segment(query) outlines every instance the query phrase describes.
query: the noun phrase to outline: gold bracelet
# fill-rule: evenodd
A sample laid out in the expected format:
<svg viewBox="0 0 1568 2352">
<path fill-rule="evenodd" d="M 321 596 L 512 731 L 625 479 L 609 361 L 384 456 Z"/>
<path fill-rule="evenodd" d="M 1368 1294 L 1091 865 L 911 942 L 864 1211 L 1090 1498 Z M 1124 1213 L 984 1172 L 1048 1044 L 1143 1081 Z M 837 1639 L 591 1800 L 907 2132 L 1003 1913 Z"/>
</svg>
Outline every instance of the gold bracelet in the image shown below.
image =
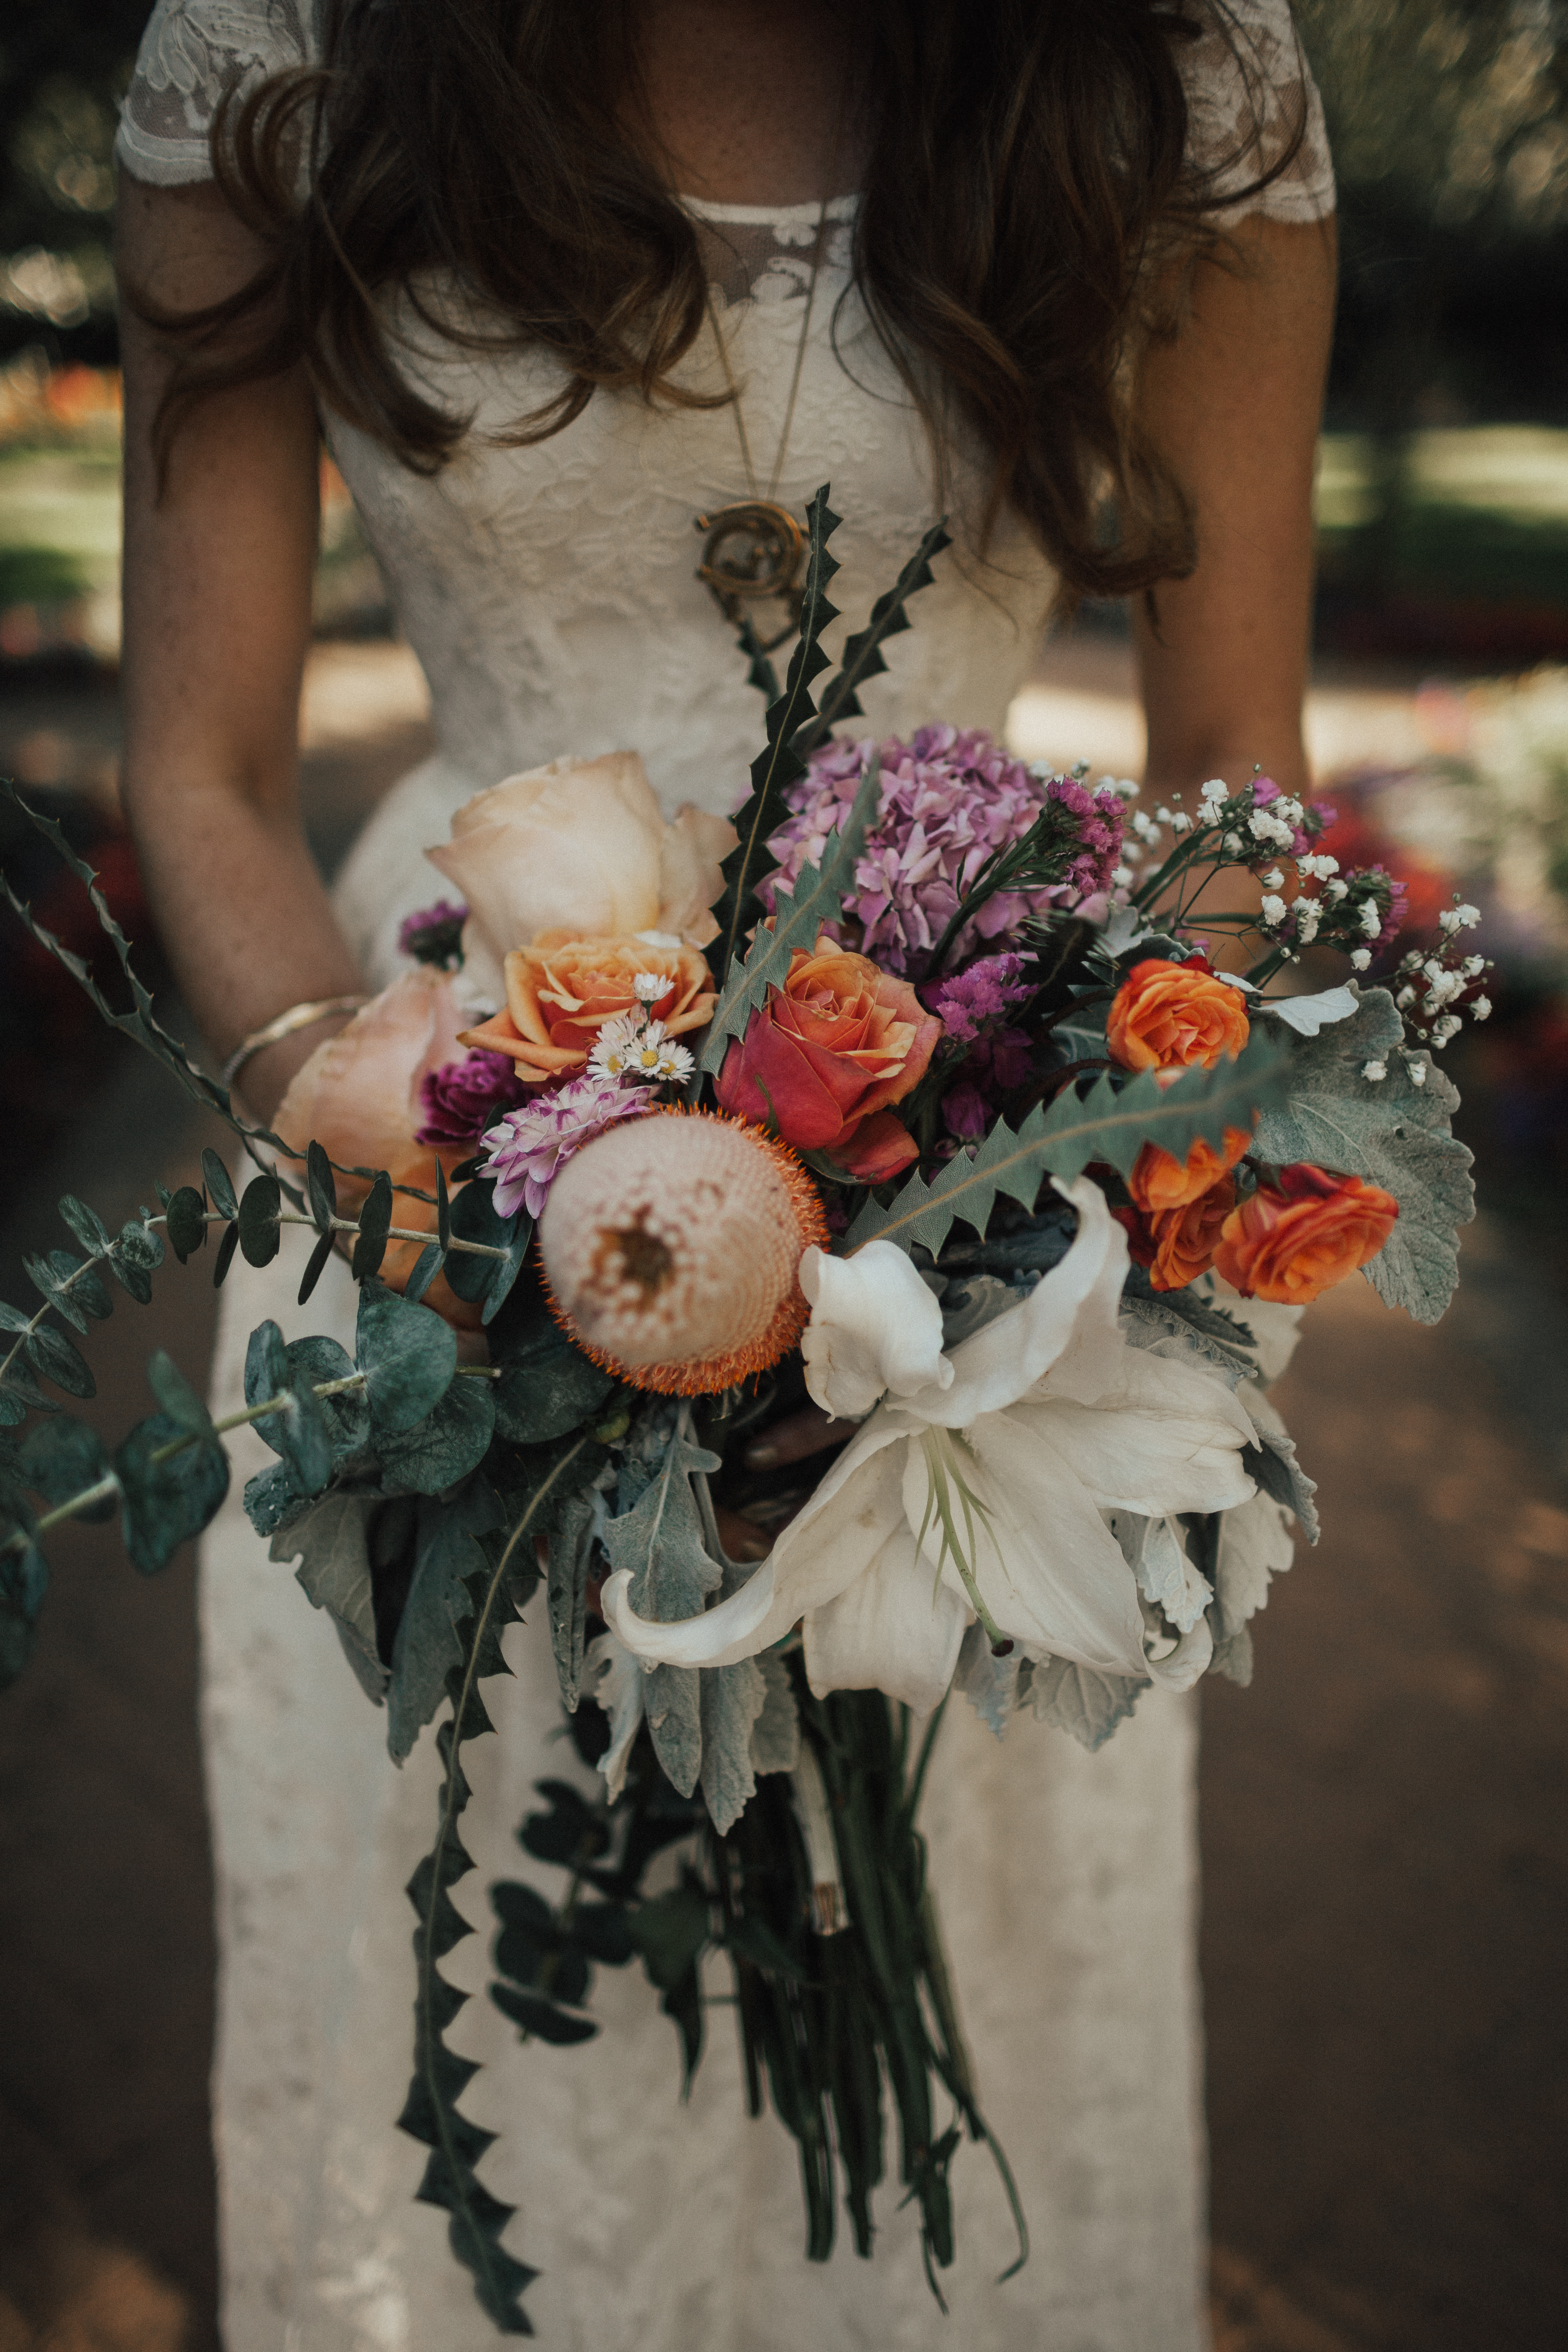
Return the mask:
<svg viewBox="0 0 1568 2352">
<path fill-rule="evenodd" d="M 219 1068 L 218 1081 L 226 1088 L 230 1087 L 243 1066 L 254 1055 L 296 1032 L 340 1012 L 358 1011 L 372 1000 L 365 994 L 347 994 L 327 999 L 303 1002 L 289 1007 L 245 1037 Z"/>
</svg>

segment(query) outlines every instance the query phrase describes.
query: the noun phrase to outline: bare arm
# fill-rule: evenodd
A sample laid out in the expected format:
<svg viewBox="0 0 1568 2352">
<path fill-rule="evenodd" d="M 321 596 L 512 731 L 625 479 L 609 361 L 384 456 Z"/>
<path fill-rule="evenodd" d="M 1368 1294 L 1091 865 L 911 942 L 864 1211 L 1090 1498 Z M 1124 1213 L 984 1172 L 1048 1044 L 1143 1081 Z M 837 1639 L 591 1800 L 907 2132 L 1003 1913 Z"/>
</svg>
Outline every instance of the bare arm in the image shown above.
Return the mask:
<svg viewBox="0 0 1568 2352">
<path fill-rule="evenodd" d="M 1198 263 L 1190 314 L 1175 341 L 1155 348 L 1144 367 L 1141 415 L 1195 506 L 1199 562 L 1188 581 L 1165 583 L 1157 591 L 1157 630 L 1141 612 L 1134 631 L 1149 730 L 1148 781 L 1155 792 L 1186 791 L 1215 775 L 1238 786 L 1259 762 L 1287 790 L 1301 790 L 1309 780 L 1300 722 L 1309 650 L 1312 562 L 1311 483 L 1333 314 L 1335 257 L 1332 222 L 1310 226 L 1251 217 L 1234 233 L 1240 267 Z"/>
<path fill-rule="evenodd" d="M 303 838 L 298 803 L 297 728 L 317 533 L 318 427 L 312 395 L 302 371 L 214 398 L 181 427 L 162 499 L 157 495 L 150 432 L 169 365 L 160 340 L 121 303 L 125 391 L 124 803 L 155 910 L 184 993 L 214 1053 L 220 1056 L 287 1005 L 362 986 Z M 258 251 L 212 184 L 160 190 L 121 175 L 117 255 L 121 282 L 181 309 L 211 301 L 246 282 Z M 247 1065 L 242 1083 L 248 1106 L 269 1117 L 293 1070 L 331 1031 L 325 1023 L 268 1049 Z"/>
</svg>

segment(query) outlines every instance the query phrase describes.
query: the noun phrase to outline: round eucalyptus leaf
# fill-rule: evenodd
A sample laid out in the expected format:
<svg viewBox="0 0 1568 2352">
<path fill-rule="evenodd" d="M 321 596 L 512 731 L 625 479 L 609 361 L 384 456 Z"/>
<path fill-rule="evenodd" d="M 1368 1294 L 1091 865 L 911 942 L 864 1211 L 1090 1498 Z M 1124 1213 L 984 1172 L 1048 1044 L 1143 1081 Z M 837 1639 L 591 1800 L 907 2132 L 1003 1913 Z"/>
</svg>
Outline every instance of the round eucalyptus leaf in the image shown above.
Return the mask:
<svg viewBox="0 0 1568 2352">
<path fill-rule="evenodd" d="M 229 1463 L 220 1440 L 184 1433 L 168 1414 L 156 1413 L 135 1426 L 112 1458 L 123 1497 L 122 1531 L 127 1554 L 139 1572 L 150 1576 L 165 1568 L 181 1544 L 200 1533 L 216 1515 L 228 1489 Z M 185 1442 L 162 1464 L 153 1458 L 160 1449 L 184 1438 Z"/>
<path fill-rule="evenodd" d="M 82 1306 L 73 1295 L 77 1277 L 82 1274 L 85 1262 L 67 1252 L 57 1251 L 45 1254 L 25 1255 L 23 1264 L 30 1280 L 57 1312 L 80 1332 L 85 1333 L 89 1325 Z"/>
<path fill-rule="evenodd" d="M 181 1186 L 171 1197 L 167 1211 L 166 1232 L 171 1247 L 182 1264 L 205 1245 L 206 1234 L 205 1210 L 201 1193 L 190 1186 Z"/>
<path fill-rule="evenodd" d="M 162 1410 L 183 1428 L 201 1432 L 210 1427 L 211 1417 L 204 1400 L 165 1351 L 159 1349 L 149 1359 L 148 1381 Z"/>
<path fill-rule="evenodd" d="M 123 1262 L 145 1272 L 153 1272 L 162 1265 L 165 1254 L 163 1237 L 144 1219 L 131 1219 L 124 1224 L 113 1246 Z"/>
<path fill-rule="evenodd" d="M 456 1337 L 450 1328 L 428 1307 L 410 1304 L 378 1283 L 366 1282 L 361 1289 L 356 1332 L 356 1363 L 364 1373 L 374 1443 L 378 1446 L 425 1419 L 449 1387 L 457 1364 Z"/>
<path fill-rule="evenodd" d="M 370 1412 L 365 1388 L 358 1387 L 331 1397 L 315 1399 L 327 1427 L 333 1463 L 340 1465 L 364 1452 L 371 1444 Z M 313 1388 L 351 1377 L 356 1369 L 347 1353 L 336 1341 L 323 1336 L 312 1336 L 289 1343 L 287 1349 L 288 1385 L 293 1391 L 307 1383 Z"/>
<path fill-rule="evenodd" d="M 296 1302 L 300 1305 L 307 1303 L 332 1252 L 334 1237 L 331 1230 L 321 1234 L 312 1250 L 300 1283 Z"/>
<path fill-rule="evenodd" d="M 84 1358 L 66 1335 L 47 1323 L 37 1327 L 24 1342 L 25 1350 L 34 1369 L 68 1394 L 79 1398 L 89 1398 L 96 1393 L 96 1381 Z"/>
<path fill-rule="evenodd" d="M 105 1255 L 110 1246 L 110 1237 L 102 1222 L 92 1209 L 73 1196 L 66 1195 L 58 1203 L 59 1213 L 89 1255 Z"/>
<path fill-rule="evenodd" d="M 221 1158 L 209 1147 L 204 1149 L 201 1157 L 204 1178 L 214 1206 L 221 1215 L 232 1219 L 237 1215 L 238 1204 L 228 1172 Z"/>
<path fill-rule="evenodd" d="M 287 1352 L 280 1328 L 269 1319 L 256 1328 L 249 1336 L 245 1364 L 244 1391 L 247 1405 L 253 1408 L 284 1393 L 289 1386 L 289 1370 Z M 268 1429 L 271 1415 L 254 1424 L 273 1451 L 280 1451 Z"/>
<path fill-rule="evenodd" d="M 614 1376 L 595 1364 L 552 1320 L 540 1299 L 537 1315 L 510 1347 L 501 1380 L 495 1386 L 495 1413 L 498 1433 L 517 1443 L 534 1444 L 549 1442 L 578 1427 L 595 1412 L 615 1385 Z"/>
<path fill-rule="evenodd" d="M 215 1288 L 221 1286 L 233 1262 L 239 1242 L 239 1224 L 236 1222 L 230 1223 L 226 1229 L 214 1266 L 213 1282 Z"/>
<path fill-rule="evenodd" d="M 19 1464 L 24 1480 L 54 1507 L 99 1484 L 110 1471 L 109 1456 L 97 1433 L 81 1421 L 65 1416 L 35 1427 L 20 1448 Z M 110 1517 L 117 1507 L 113 1495 L 75 1516 L 93 1523 Z"/>
<path fill-rule="evenodd" d="M 376 1441 L 384 1486 L 388 1493 L 437 1495 L 468 1475 L 484 1457 L 494 1433 L 493 1383 L 487 1380 L 456 1376 L 429 1416 L 395 1438 Z"/>
<path fill-rule="evenodd" d="M 310 1213 L 321 1234 L 324 1236 L 331 1234 L 332 1219 L 338 1211 L 334 1178 L 328 1155 L 319 1142 L 312 1139 L 307 1147 L 306 1162 L 307 1191 Z"/>
<path fill-rule="evenodd" d="M 239 1204 L 238 1220 L 239 1245 L 248 1264 L 258 1266 L 268 1265 L 278 1254 L 280 1244 L 279 1213 L 281 1199 L 280 1186 L 277 1176 L 265 1172 L 257 1175 L 247 1187 Z"/>
<path fill-rule="evenodd" d="M 363 1282 L 376 1275 L 385 1253 L 387 1232 L 392 1221 L 393 1194 L 390 1177 L 384 1170 L 377 1175 L 358 1215 L 359 1233 L 351 1259 L 351 1271 L 355 1281 Z"/>
<path fill-rule="evenodd" d="M 449 1230 L 453 1237 L 506 1249 L 511 1237 L 511 1222 L 498 1217 L 493 1205 L 494 1183 L 478 1180 L 462 1186 L 449 1199 Z M 447 1282 L 457 1296 L 468 1303 L 476 1303 L 485 1297 L 503 1262 L 469 1252 L 451 1250 L 445 1266 Z"/>
</svg>

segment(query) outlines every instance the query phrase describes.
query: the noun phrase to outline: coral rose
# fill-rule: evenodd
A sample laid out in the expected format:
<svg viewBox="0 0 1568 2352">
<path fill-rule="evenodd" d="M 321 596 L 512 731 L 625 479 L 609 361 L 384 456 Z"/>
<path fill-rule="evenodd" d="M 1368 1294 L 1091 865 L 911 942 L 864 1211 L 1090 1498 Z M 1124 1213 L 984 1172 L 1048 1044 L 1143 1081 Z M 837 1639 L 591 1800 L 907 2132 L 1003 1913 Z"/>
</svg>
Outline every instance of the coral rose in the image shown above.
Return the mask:
<svg viewBox="0 0 1568 2352">
<path fill-rule="evenodd" d="M 707 962 L 695 949 L 678 942 L 656 945 L 637 937 L 581 937 L 556 930 L 504 957 L 506 1010 L 481 1025 L 463 1032 L 461 1041 L 471 1048 L 510 1055 L 523 1082 L 536 1086 L 584 1068 L 603 1024 L 615 1016 L 644 1007 L 673 1036 L 706 1025 L 716 1000 Z M 635 981 L 648 974 L 660 977 L 666 985 L 653 1001 L 638 996 Z"/>
<path fill-rule="evenodd" d="M 296 1073 L 274 1118 L 276 1132 L 300 1148 L 316 1139 L 334 1163 L 386 1171 L 393 1183 L 434 1192 L 437 1160 L 449 1172 L 472 1152 L 471 1141 L 433 1147 L 416 1140 L 425 1117 L 421 1086 L 427 1075 L 460 1059 L 459 1013 L 451 976 L 426 965 L 405 971 L 317 1049 Z M 425 1294 L 425 1301 L 459 1329 L 479 1329 L 481 1311 L 459 1300 L 439 1275 Z M 379 1278 L 396 1290 L 405 1287 L 425 1244 L 392 1242 L 383 1261 Z M 400 1193 L 394 1196 L 394 1223 L 435 1235 L 436 1208 Z M 370 1181 L 340 1174 L 334 1179 L 341 1213 L 353 1214 L 369 1193 Z"/>
<path fill-rule="evenodd" d="M 736 841 L 728 820 L 687 805 L 667 824 L 638 754 L 625 751 L 589 760 L 565 758 L 512 777 L 471 798 L 453 816 L 450 840 L 425 854 L 462 893 L 469 911 L 462 942 L 469 983 L 499 1003 L 502 990 L 501 961 L 510 950 L 534 943 L 545 933 L 603 938 L 658 929 L 700 947 L 716 935 L 717 925 L 709 909 L 723 886 L 719 864 Z"/>
<path fill-rule="evenodd" d="M 1261 1186 L 1226 1218 L 1214 1262 L 1217 1271 L 1243 1296 L 1297 1305 L 1307 1305 L 1376 1255 L 1387 1240 L 1398 1214 L 1398 1202 L 1386 1192 L 1354 1176 L 1336 1174 L 1305 1162 L 1280 1169 L 1273 1184 Z"/>
<path fill-rule="evenodd" d="M 1234 1167 L 1248 1148 L 1252 1137 L 1247 1129 L 1226 1126 L 1224 1130 L 1223 1152 L 1201 1138 L 1194 1143 L 1184 1163 L 1160 1146 L 1146 1143 L 1126 1181 L 1128 1192 L 1136 1208 L 1152 1217 L 1184 1208 L 1209 1191 Z"/>
<path fill-rule="evenodd" d="M 1225 1221 L 1236 1205 L 1235 1181 L 1226 1174 L 1190 1202 L 1150 1215 L 1128 1208 L 1112 1211 L 1128 1234 L 1130 1255 L 1149 1272 L 1151 1287 L 1158 1292 L 1181 1288 L 1209 1270 L 1214 1262 Z"/>
<path fill-rule="evenodd" d="M 812 952 L 795 950 L 784 987 L 770 989 L 766 1004 L 752 1014 L 744 1035 L 728 1052 L 715 1091 L 723 1107 L 758 1123 L 773 1122 L 782 1139 L 800 1149 L 823 1151 L 859 1181 L 879 1183 L 915 1159 L 919 1147 L 889 1107 L 908 1096 L 924 1073 L 942 1032 L 941 1021 L 926 1011 L 909 984 L 880 971 L 866 957 L 837 949 L 824 934 Z"/>
<path fill-rule="evenodd" d="M 1205 959 L 1195 958 L 1184 964 L 1153 958 L 1135 964 L 1115 996 L 1107 1024 L 1109 1053 L 1121 1066 L 1135 1070 L 1197 1065 L 1213 1069 L 1222 1057 L 1238 1055 L 1248 1040 L 1249 1024 L 1241 992 L 1216 976 Z"/>
</svg>

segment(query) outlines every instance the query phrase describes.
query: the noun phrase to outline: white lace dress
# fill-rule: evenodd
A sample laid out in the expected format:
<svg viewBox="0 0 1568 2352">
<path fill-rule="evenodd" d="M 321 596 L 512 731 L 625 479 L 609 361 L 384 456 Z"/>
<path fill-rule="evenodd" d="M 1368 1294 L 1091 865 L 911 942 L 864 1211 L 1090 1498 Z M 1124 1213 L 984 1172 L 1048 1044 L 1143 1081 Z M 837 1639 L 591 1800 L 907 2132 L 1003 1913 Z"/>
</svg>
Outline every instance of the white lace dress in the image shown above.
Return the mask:
<svg viewBox="0 0 1568 2352">
<path fill-rule="evenodd" d="M 676 2036 L 639 1973 L 599 1971 L 600 2037 L 580 2049 L 525 2048 L 483 1995 L 489 1882 L 531 1870 L 512 1837 L 541 1775 L 574 1776 L 542 1621 L 511 1628 L 505 1648 L 517 1679 L 486 1694 L 500 1731 L 465 1754 L 476 1791 L 464 1832 L 478 1866 L 456 1897 L 479 1931 L 446 1964 L 473 2000 L 449 2038 L 483 2066 L 464 2104 L 500 2137 L 481 2177 L 518 2210 L 507 2243 L 542 2273 L 525 2301 L 551 2352 L 910 2352 L 959 2344 L 968 2352 L 1196 2352 L 1205 2340 L 1200 2029 L 1194 1969 L 1194 1707 L 1155 1693 L 1097 1757 L 1026 1718 L 999 1744 L 961 1702 L 943 1728 L 923 1816 L 982 2101 L 1015 2166 L 1034 2242 L 1028 2267 L 996 2287 L 1014 2248 L 1005 2204 L 983 2151 L 958 2161 L 959 2251 L 943 2320 L 923 2283 L 913 2218 L 883 2189 L 875 2261 L 807 2264 L 794 2146 L 774 2119 L 745 2120 L 735 2042 L 719 2007 L 690 2102 L 679 2103 Z M 243 1477 L 268 1459 L 256 1442 L 203 1551 L 204 1704 L 222 1951 L 216 2087 L 227 2352 L 482 2352 L 496 2340 L 447 2249 L 446 2215 L 414 2201 L 426 2151 L 394 2128 L 410 2071 L 412 1914 L 402 1890 L 434 1833 L 437 1768 L 429 1737 L 400 1773 L 323 1618 L 251 1534 L 237 1500 Z M 421 853 L 472 791 L 558 754 L 637 746 L 667 804 L 733 805 L 759 737 L 762 705 L 695 571 L 694 515 L 744 494 L 732 418 L 600 395 L 569 430 L 532 449 L 486 441 L 552 383 L 543 360 L 478 365 L 426 341 L 421 367 L 476 423 L 454 463 L 433 482 L 405 473 L 366 437 L 334 425 L 330 436 L 431 688 L 439 752 L 391 793 L 351 857 L 337 903 L 374 983 L 392 976 L 397 919 L 441 892 Z M 933 517 L 925 441 L 849 285 L 851 198 L 832 204 L 781 498 L 797 508 L 825 480 L 842 516 L 835 600 L 855 625 Z M 1050 583 L 1021 533 L 1005 534 L 987 575 L 949 554 L 867 697 L 867 727 L 885 733 L 935 717 L 999 729 L 1033 656 Z M 207 175 L 206 126 L 225 82 L 312 54 L 309 0 L 158 0 L 126 105 L 119 153 L 135 176 L 167 184 Z M 819 212 L 695 204 L 757 451 L 776 447 Z M 1309 95 L 1307 142 L 1260 205 L 1279 218 L 1319 218 L 1333 201 L 1321 121 L 1283 0 L 1239 0 L 1254 69 L 1243 76 L 1213 32 L 1184 52 L 1195 140 L 1217 158 L 1256 121 L 1263 157 Z M 300 1310 L 293 1260 L 259 1274 L 237 1263 L 225 1293 L 216 1387 L 225 1405 L 238 1398 L 245 1337 L 258 1320 L 352 1335 L 353 1287 L 337 1268 Z M 692 356 L 692 376 L 720 382 L 712 352 Z"/>
</svg>

